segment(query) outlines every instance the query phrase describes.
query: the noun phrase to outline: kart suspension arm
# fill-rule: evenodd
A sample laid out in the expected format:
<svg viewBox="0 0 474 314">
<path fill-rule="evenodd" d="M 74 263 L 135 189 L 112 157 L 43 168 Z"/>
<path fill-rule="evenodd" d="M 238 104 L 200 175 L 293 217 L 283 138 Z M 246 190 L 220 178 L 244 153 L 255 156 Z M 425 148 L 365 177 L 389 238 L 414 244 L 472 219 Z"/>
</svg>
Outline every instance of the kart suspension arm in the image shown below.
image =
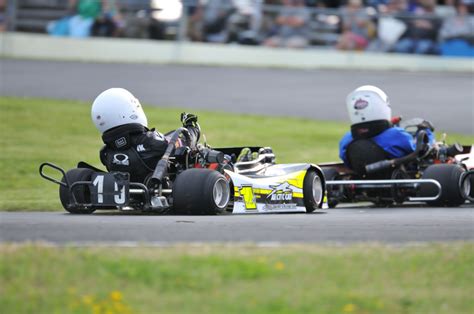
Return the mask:
<svg viewBox="0 0 474 314">
<path fill-rule="evenodd" d="M 391 179 L 389 180 L 358 180 L 336 181 L 326 181 L 326 185 L 330 186 L 353 185 L 359 188 L 388 188 L 401 186 L 404 187 L 410 187 L 415 188 L 422 184 L 431 184 L 437 187 L 438 192 L 435 196 L 421 197 L 409 197 L 408 200 L 416 202 L 419 201 L 425 202 L 426 201 L 435 201 L 440 197 L 442 192 L 442 188 L 439 182 L 433 179 L 401 179 L 399 180 Z"/>
</svg>

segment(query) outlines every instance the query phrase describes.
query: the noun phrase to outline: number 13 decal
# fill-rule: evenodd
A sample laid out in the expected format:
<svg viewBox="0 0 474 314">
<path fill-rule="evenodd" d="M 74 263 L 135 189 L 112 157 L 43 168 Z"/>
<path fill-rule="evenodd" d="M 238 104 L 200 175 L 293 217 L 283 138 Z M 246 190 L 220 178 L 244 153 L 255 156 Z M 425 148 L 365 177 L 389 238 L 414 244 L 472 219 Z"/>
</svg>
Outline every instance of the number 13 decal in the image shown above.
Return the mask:
<svg viewBox="0 0 474 314">
<path fill-rule="evenodd" d="M 104 203 L 104 176 L 102 175 L 98 175 L 93 182 L 93 186 L 97 188 L 97 203 L 100 204 Z M 125 185 L 121 187 L 120 192 L 119 191 L 118 186 L 116 182 L 114 182 L 114 192 L 118 192 L 120 193 L 118 195 L 114 193 L 114 202 L 117 204 L 124 204 L 126 199 L 125 196 Z"/>
</svg>

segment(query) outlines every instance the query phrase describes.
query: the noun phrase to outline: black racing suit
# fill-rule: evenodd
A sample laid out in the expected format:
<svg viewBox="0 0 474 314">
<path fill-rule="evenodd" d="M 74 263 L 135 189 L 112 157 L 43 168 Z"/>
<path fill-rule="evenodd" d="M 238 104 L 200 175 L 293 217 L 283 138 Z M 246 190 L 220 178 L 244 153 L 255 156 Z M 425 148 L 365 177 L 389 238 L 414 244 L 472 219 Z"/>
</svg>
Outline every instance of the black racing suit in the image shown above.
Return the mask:
<svg viewBox="0 0 474 314">
<path fill-rule="evenodd" d="M 166 150 L 169 144 L 166 138 L 161 134 L 153 129 L 150 130 L 140 124 L 126 124 L 107 131 L 102 135 L 102 139 L 105 145 L 100 152 L 100 157 L 101 161 L 106 167 L 108 171 L 113 171 L 128 172 L 130 175 L 130 181 L 144 183 L 146 177 L 154 171 L 157 163 L 162 157 Z M 199 138 L 199 128 L 188 124 L 187 128 L 192 139 L 196 142 Z"/>
</svg>

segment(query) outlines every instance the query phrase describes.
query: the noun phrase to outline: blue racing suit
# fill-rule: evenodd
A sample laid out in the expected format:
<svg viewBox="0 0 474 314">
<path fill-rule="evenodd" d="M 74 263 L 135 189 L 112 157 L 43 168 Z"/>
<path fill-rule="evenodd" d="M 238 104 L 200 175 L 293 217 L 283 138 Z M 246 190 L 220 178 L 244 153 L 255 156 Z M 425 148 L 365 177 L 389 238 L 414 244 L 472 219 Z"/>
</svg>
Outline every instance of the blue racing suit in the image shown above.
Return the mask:
<svg viewBox="0 0 474 314">
<path fill-rule="evenodd" d="M 413 152 L 416 146 L 415 140 L 413 136 L 402 128 L 398 127 L 390 127 L 381 133 L 371 138 L 373 141 L 385 151 L 390 159 L 402 157 Z M 346 165 L 348 165 L 346 150 L 348 145 L 354 140 L 350 131 L 344 135 L 339 144 L 339 157 L 343 160 Z M 429 138 L 430 145 L 434 142 L 434 136 L 430 129 L 425 129 Z"/>
</svg>

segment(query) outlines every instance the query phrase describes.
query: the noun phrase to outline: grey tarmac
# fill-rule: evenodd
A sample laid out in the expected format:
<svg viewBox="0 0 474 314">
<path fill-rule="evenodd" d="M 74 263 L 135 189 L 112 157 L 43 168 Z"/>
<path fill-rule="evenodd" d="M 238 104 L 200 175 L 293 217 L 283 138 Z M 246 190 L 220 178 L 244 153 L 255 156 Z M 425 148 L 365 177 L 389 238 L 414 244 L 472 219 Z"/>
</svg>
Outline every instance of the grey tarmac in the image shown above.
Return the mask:
<svg viewBox="0 0 474 314">
<path fill-rule="evenodd" d="M 399 244 L 431 242 L 474 241 L 474 208 L 471 204 L 458 208 L 438 208 L 416 207 L 387 208 L 359 207 L 328 209 L 310 214 L 285 214 L 198 216 L 168 216 L 148 215 L 112 212 L 98 212 L 91 215 L 73 215 L 62 212 L 0 212 L 0 242 L 16 242 L 43 241 L 60 245 L 84 245 L 102 243 L 119 246 L 132 244 L 157 245 L 169 245 L 177 243 L 256 243 L 262 245 L 291 243 L 346 244 L 361 242 L 379 242 L 393 244 Z"/>
<path fill-rule="evenodd" d="M 446 73 L 385 71 L 303 70 L 170 65 L 65 62 L 0 59 L 0 95 L 84 100 L 90 102 L 102 91 L 111 87 L 123 87 L 129 89 L 144 103 L 158 106 L 186 108 L 190 110 L 202 109 L 222 112 L 304 117 L 312 119 L 348 122 L 345 106 L 345 97 L 355 87 L 367 84 L 377 85 L 388 93 L 392 106 L 394 115 L 401 115 L 406 118 L 422 117 L 433 122 L 438 131 L 457 132 L 468 135 L 474 135 L 474 75 L 467 73 Z"/>
</svg>

